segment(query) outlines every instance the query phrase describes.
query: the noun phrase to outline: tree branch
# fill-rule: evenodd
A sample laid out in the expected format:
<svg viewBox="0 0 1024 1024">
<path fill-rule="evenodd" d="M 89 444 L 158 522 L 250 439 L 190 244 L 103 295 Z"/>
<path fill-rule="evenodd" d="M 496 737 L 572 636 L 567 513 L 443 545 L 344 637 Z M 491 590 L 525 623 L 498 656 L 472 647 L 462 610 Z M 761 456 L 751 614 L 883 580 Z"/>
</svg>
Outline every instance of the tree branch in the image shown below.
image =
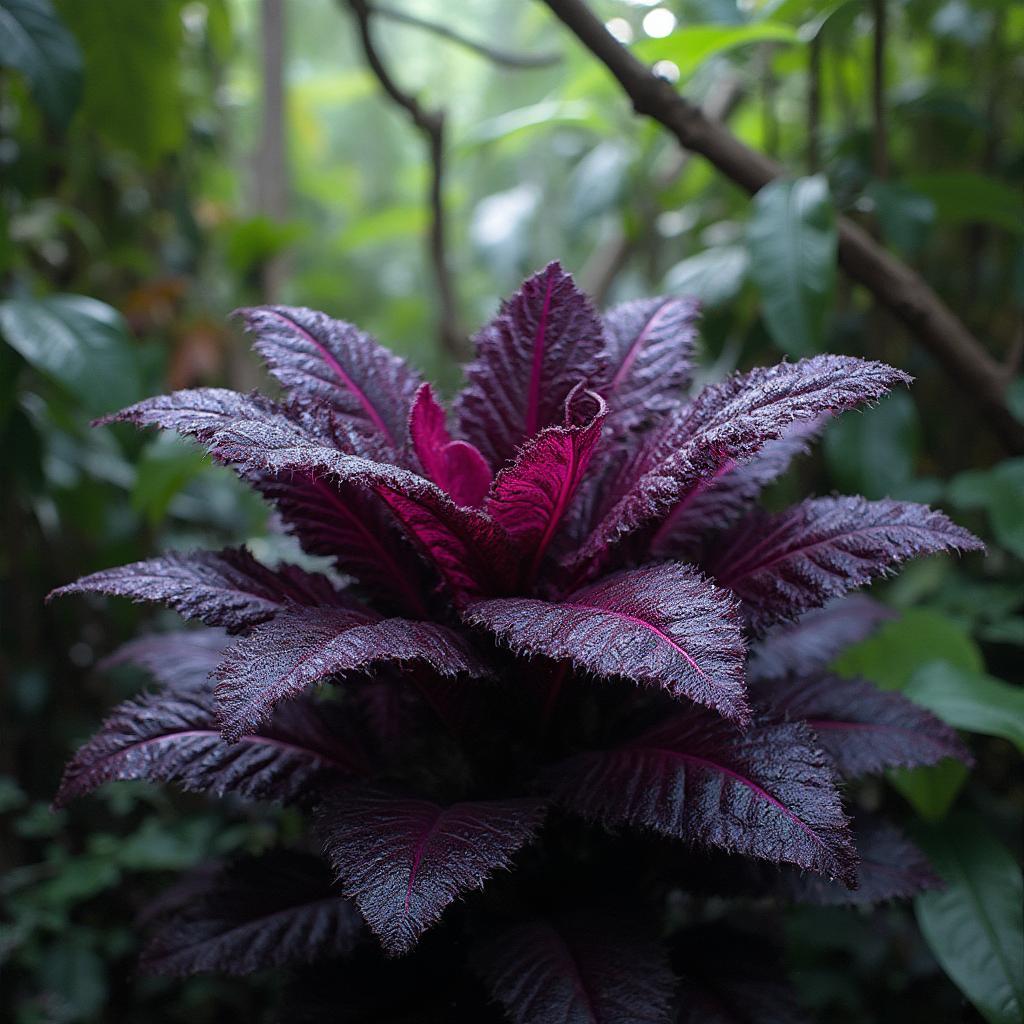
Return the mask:
<svg viewBox="0 0 1024 1024">
<path fill-rule="evenodd" d="M 901 262 L 872 239 L 860 226 L 846 218 L 839 218 L 839 262 L 848 275 L 868 289 L 880 303 L 887 307 L 948 371 L 961 390 L 976 401 L 1007 448 L 1015 452 L 1024 452 L 1024 426 L 1011 413 L 1004 398 L 1009 377 L 998 363 L 915 271 Z M 635 111 L 656 120 L 676 136 L 681 145 L 705 157 L 728 178 L 753 194 L 785 172 L 779 164 L 740 141 L 725 128 L 708 120 L 701 110 L 682 97 L 669 83 L 658 77 L 611 36 L 582 0 L 544 0 L 548 7 L 611 72 L 632 101 Z"/>
<path fill-rule="evenodd" d="M 370 22 L 377 9 L 365 0 L 347 0 L 355 17 L 360 41 L 368 66 L 391 101 L 405 112 L 424 139 L 431 168 L 428 203 L 431 214 L 428 242 L 428 256 L 435 282 L 439 309 L 438 335 L 442 349 L 458 361 L 468 357 L 467 334 L 461 329 L 455 286 L 449 263 L 444 198 L 445 152 L 444 141 L 445 123 L 444 112 L 426 109 L 414 95 L 403 90 L 392 76 L 375 45 Z"/>
<path fill-rule="evenodd" d="M 552 66 L 561 62 L 560 53 L 518 54 L 497 48 L 465 36 L 443 23 L 422 17 L 388 5 L 378 3 L 373 6 L 373 11 L 376 15 L 422 29 L 455 43 L 485 58 L 495 64 L 513 69 L 534 69 Z"/>
</svg>

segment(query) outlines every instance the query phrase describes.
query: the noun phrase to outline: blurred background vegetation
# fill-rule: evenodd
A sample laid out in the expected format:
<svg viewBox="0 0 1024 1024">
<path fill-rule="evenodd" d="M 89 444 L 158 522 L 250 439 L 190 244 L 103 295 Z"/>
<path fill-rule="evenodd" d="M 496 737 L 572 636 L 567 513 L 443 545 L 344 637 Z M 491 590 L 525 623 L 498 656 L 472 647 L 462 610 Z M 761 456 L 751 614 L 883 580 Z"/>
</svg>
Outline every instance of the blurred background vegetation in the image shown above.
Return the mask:
<svg viewBox="0 0 1024 1024">
<path fill-rule="evenodd" d="M 749 144 L 783 161 L 794 180 L 753 200 L 698 158 L 686 159 L 660 128 L 635 116 L 610 75 L 560 27 L 543 4 L 505 0 L 399 0 L 379 7 L 371 23 L 380 56 L 401 91 L 418 98 L 435 130 L 442 111 L 444 260 L 429 246 L 434 216 L 427 139 L 368 68 L 352 4 L 324 0 L 0 0 L 0 489 L 1 493 L 0 1018 L 18 1023 L 266 1019 L 268 981 L 202 979 L 183 984 L 135 977 L 133 917 L 174 873 L 212 855 L 262 846 L 299 825 L 285 814 L 122 783 L 58 815 L 48 809 L 64 761 L 110 706 L 145 680 L 96 665 L 142 625 L 174 629 L 175 620 L 115 601 L 42 606 L 47 591 L 80 575 L 166 549 L 246 541 L 265 556 L 282 551 L 260 503 L 185 443 L 114 429 L 89 430 L 88 419 L 159 391 L 200 384 L 256 387 L 262 375 L 227 316 L 234 307 L 269 300 L 312 306 L 361 324 L 451 389 L 467 337 L 525 274 L 558 257 L 603 304 L 655 292 L 694 293 L 704 302 L 702 380 L 762 362 L 827 350 L 882 358 L 918 376 L 917 386 L 831 428 L 820 451 L 780 486 L 785 495 L 837 490 L 934 502 L 989 542 L 987 558 L 925 560 L 876 592 L 902 614 L 838 666 L 906 692 L 973 736 L 978 765 L 901 773 L 861 798 L 910 817 L 950 888 L 868 917 L 842 909 L 793 912 L 782 933 L 805 1000 L 824 1021 L 1020 1020 L 1022 749 L 1024 745 L 1024 459 L 1006 450 L 959 385 L 867 294 L 836 273 L 835 215 L 847 213 L 922 274 L 1006 369 L 1008 405 L 1024 421 L 1024 388 L 1019 377 L 1024 299 L 1024 6 L 990 0 L 593 0 L 611 32 Z"/>
</svg>

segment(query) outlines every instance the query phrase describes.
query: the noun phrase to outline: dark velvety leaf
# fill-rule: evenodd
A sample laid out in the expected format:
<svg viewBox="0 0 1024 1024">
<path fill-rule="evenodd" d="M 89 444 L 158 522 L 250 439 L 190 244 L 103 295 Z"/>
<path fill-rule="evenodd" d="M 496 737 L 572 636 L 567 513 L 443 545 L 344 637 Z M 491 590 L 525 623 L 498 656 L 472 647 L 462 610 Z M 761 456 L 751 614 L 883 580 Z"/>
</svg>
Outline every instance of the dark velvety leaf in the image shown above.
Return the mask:
<svg viewBox="0 0 1024 1024">
<path fill-rule="evenodd" d="M 775 626 L 753 647 L 747 668 L 748 678 L 770 680 L 792 675 L 806 675 L 825 668 L 846 648 L 867 638 L 883 623 L 896 617 L 896 613 L 864 595 L 855 594 L 831 602 L 822 608 L 813 610 L 803 615 L 794 623 Z"/>
<path fill-rule="evenodd" d="M 792 901 L 822 905 L 864 905 L 911 898 L 921 892 L 941 887 L 941 883 L 922 852 L 893 825 L 872 819 L 856 822 L 854 830 L 856 847 L 859 856 L 858 887 L 850 889 L 837 882 L 830 882 L 814 874 L 800 872 L 788 866 L 782 870 L 780 880 L 782 894 Z"/>
<path fill-rule="evenodd" d="M 611 749 L 581 754 L 552 769 L 547 777 L 556 798 L 568 808 L 610 826 L 628 824 L 646 828 L 699 845 L 711 846 L 775 862 L 791 863 L 852 884 L 856 878 L 856 856 L 829 760 L 820 750 L 813 734 L 803 723 L 756 724 L 743 733 L 711 713 L 693 710 L 672 718 L 648 732 Z"/>
<path fill-rule="evenodd" d="M 295 307 L 271 306 L 238 310 L 254 339 L 254 348 L 265 359 L 272 374 L 279 380 L 292 400 L 302 405 L 326 403 L 368 432 L 379 433 L 393 450 L 400 451 L 405 445 L 410 412 L 420 377 L 410 366 L 354 326 L 309 309 Z"/>
<path fill-rule="evenodd" d="M 604 337 L 602 324 L 591 304 L 558 263 L 552 263 L 525 282 L 513 297 L 503 303 L 497 316 L 476 338 L 476 358 L 466 369 L 468 384 L 456 399 L 455 408 L 461 433 L 481 451 L 492 467 L 498 469 L 515 455 L 517 447 L 544 427 L 562 424 L 565 399 L 578 382 L 599 378 Z"/>
<path fill-rule="evenodd" d="M 514 1024 L 669 1024 L 674 981 L 665 950 L 655 936 L 646 935 L 630 924 L 587 914 L 566 917 L 534 920 L 502 929 L 482 944 L 474 954 L 475 966 Z"/>
<path fill-rule="evenodd" d="M 705 925 L 687 929 L 673 939 L 673 962 L 681 976 L 676 1002 L 678 1007 L 675 1024 L 811 1024 L 812 1019 L 801 1007 L 792 986 L 788 983 L 777 943 L 768 944 L 762 939 L 723 925 Z"/>
<path fill-rule="evenodd" d="M 270 968 L 308 964 L 345 955 L 354 948 L 363 924 L 356 910 L 332 884 L 329 869 L 319 858 L 289 851 L 276 851 L 257 857 L 243 858 L 212 871 L 204 868 L 180 881 L 166 899 L 173 912 L 154 916 L 158 928 L 143 950 L 140 967 L 149 974 L 178 976 L 209 972 L 243 975 Z"/>
<path fill-rule="evenodd" d="M 482 505 L 491 484 L 492 474 L 490 468 L 478 450 L 466 441 L 452 439 L 447 427 L 445 411 L 436 399 L 429 384 L 423 384 L 417 391 L 410 418 L 409 430 L 415 452 L 425 475 L 450 495 L 456 504 L 474 507 Z"/>
<path fill-rule="evenodd" d="M 349 897 L 354 901 L 388 953 L 397 954 L 413 948 L 422 933 L 438 921 L 444 909 L 465 891 L 481 887 L 491 871 L 508 867 L 513 854 L 531 840 L 543 817 L 543 804 L 535 800 L 520 799 L 458 803 L 448 806 L 374 789 L 349 788 L 330 795 L 319 811 L 319 827 L 326 851 Z"/>
<path fill-rule="evenodd" d="M 675 505 L 651 537 L 649 551 L 654 557 L 680 557 L 691 554 L 698 549 L 701 538 L 710 531 L 724 529 L 743 517 L 757 499 L 764 488 L 785 473 L 793 459 L 807 452 L 810 438 L 820 432 L 824 420 L 813 421 L 793 424 L 780 439 L 767 442 L 760 451 L 746 461 L 734 464 L 727 462 L 712 476 L 693 487 L 681 501 Z"/>
<path fill-rule="evenodd" d="M 746 604 L 751 629 L 755 632 L 825 604 L 828 600 L 892 572 L 898 564 L 910 558 L 947 550 L 966 551 L 983 549 L 982 542 L 941 514 L 921 505 L 885 500 L 871 502 L 859 497 L 812 498 L 774 516 L 761 512 L 751 515 L 720 541 L 706 566 L 717 580 L 737 593 Z"/>
<path fill-rule="evenodd" d="M 336 707 L 300 701 L 281 708 L 269 724 L 231 746 L 221 737 L 210 693 L 199 691 L 142 696 L 117 707 L 98 733 L 79 750 L 67 767 L 54 802 L 58 806 L 105 783 L 117 780 L 145 780 L 177 783 L 186 790 L 221 795 L 229 793 L 252 799 L 294 800 L 327 776 L 350 777 L 362 772 L 364 755 L 343 724 L 344 716 Z"/>
<path fill-rule="evenodd" d="M 167 604 L 185 617 L 237 632 L 268 619 L 288 605 L 330 605 L 347 603 L 326 577 L 308 573 L 294 566 L 286 565 L 273 570 L 256 561 L 245 547 L 212 552 L 169 553 L 152 559 L 98 572 L 53 591 L 50 597 L 89 592 L 130 598 L 135 601 L 154 601 Z"/>
<path fill-rule="evenodd" d="M 582 425 L 546 428 L 525 443 L 513 463 L 498 474 L 487 504 L 487 511 L 517 544 L 525 560 L 521 578 L 528 585 L 536 578 L 539 567 L 586 473 L 596 447 L 600 441 L 606 413 L 605 403 L 594 393 L 585 394 L 597 404 L 593 416 Z M 570 395 L 566 413 L 574 404 Z"/>
<path fill-rule="evenodd" d="M 486 627 L 519 653 L 569 660 L 576 666 L 604 677 L 619 677 L 661 688 L 677 697 L 686 697 L 742 721 L 747 716 L 743 668 L 745 649 L 735 609 L 727 594 L 717 589 L 692 568 L 676 563 L 665 563 L 609 576 L 556 602 L 522 598 L 498 599 L 471 605 L 467 621 Z"/>
<path fill-rule="evenodd" d="M 364 672 L 381 663 L 423 662 L 438 674 L 480 676 L 488 670 L 458 633 L 438 624 L 400 619 L 380 619 L 374 613 L 332 608 L 287 611 L 235 643 L 216 670 L 217 709 L 225 737 L 234 741 L 264 722 L 278 703 L 302 693 L 313 685 L 349 673 Z"/>
<path fill-rule="evenodd" d="M 825 675 L 811 678 L 789 678 L 761 683 L 752 692 L 752 697 L 775 713 L 791 719 L 805 720 L 844 776 L 854 777 L 897 767 L 910 768 L 934 764 L 945 758 L 954 758 L 971 765 L 972 759 L 956 732 L 929 712 L 897 693 L 883 692 L 864 680 Z"/>
<path fill-rule="evenodd" d="M 696 325 L 698 310 L 696 302 L 688 298 L 661 297 L 630 301 L 617 306 L 604 315 L 607 376 L 597 387 L 610 404 L 609 428 L 617 436 L 653 422 L 671 410 L 681 401 L 684 389 L 690 382 L 697 336 Z"/>
<path fill-rule="evenodd" d="M 896 384 L 910 379 L 884 364 L 830 355 L 753 370 L 705 388 L 694 401 L 666 419 L 663 424 L 644 438 L 643 443 L 618 474 L 605 499 L 602 516 L 588 539 L 565 560 L 568 568 L 576 572 L 594 571 L 609 558 L 611 548 L 641 528 L 654 528 L 693 491 L 699 492 L 708 480 L 729 472 L 737 462 L 752 458 L 767 442 L 781 438 L 797 422 L 817 421 L 826 413 L 843 411 L 876 401 Z"/>
<path fill-rule="evenodd" d="M 199 629 L 160 634 L 143 635 L 121 646 L 97 666 L 100 671 L 106 671 L 120 665 L 133 665 L 146 670 L 161 687 L 175 692 L 192 691 L 204 688 L 211 674 L 218 664 L 229 641 L 227 634 L 220 629 Z"/>
</svg>

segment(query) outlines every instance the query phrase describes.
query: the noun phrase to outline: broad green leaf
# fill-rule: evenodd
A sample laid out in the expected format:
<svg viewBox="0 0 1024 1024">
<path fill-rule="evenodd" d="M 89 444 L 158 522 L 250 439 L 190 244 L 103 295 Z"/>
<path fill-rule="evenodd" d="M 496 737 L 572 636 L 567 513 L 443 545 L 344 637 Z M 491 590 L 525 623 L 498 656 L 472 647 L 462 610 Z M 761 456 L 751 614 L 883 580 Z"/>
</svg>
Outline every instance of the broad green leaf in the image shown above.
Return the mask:
<svg viewBox="0 0 1024 1024">
<path fill-rule="evenodd" d="M 171 502 L 187 482 L 203 470 L 205 463 L 202 451 L 173 434 L 163 433 L 151 442 L 143 452 L 138 462 L 136 479 L 132 494 L 132 506 L 144 514 L 152 525 L 158 525 L 163 519 Z"/>
<path fill-rule="evenodd" d="M 746 247 L 739 245 L 724 245 L 707 249 L 678 263 L 667 272 L 664 285 L 665 290 L 681 296 L 692 296 L 700 300 L 704 308 L 715 308 L 732 300 L 742 288 L 748 272 L 749 259 Z"/>
<path fill-rule="evenodd" d="M 968 172 L 912 175 L 905 183 L 916 192 L 929 198 L 934 203 L 939 221 L 953 225 L 979 223 L 994 225 L 1019 234 L 1024 232 L 1024 199 L 1019 190 L 995 179 Z"/>
<path fill-rule="evenodd" d="M 47 115 L 58 125 L 65 125 L 79 103 L 82 80 L 82 57 L 75 39 L 62 22 L 49 0 L 0 0 L 0 67 L 14 68 L 25 76 L 33 96 Z"/>
<path fill-rule="evenodd" d="M 869 183 L 864 194 L 872 201 L 885 241 L 903 253 L 916 253 L 922 248 L 936 219 L 936 206 L 932 199 L 902 184 L 876 180 Z"/>
<path fill-rule="evenodd" d="M 835 283 L 837 238 L 834 212 L 825 176 L 816 175 L 800 179 L 775 181 L 766 186 L 756 195 L 747 234 L 751 276 L 760 289 L 766 326 L 776 344 L 785 354 L 801 357 L 823 349 L 825 320 Z"/>
<path fill-rule="evenodd" d="M 35 369 L 61 384 L 80 401 L 87 412 L 96 414 L 125 406 L 142 397 L 138 358 L 121 316 L 116 310 L 92 298 L 73 295 L 56 295 L 40 299 L 15 299 L 0 303 L 0 333 Z"/>
<path fill-rule="evenodd" d="M 428 215 L 426 207 L 422 204 L 393 206 L 374 211 L 348 224 L 342 232 L 339 244 L 346 249 L 367 245 L 379 244 L 418 237 L 427 225 Z"/>
<path fill-rule="evenodd" d="M 539 127 L 546 128 L 555 125 L 567 125 L 588 128 L 600 128 L 602 120 L 589 102 L 583 101 L 569 101 L 549 100 L 513 110 L 477 123 L 461 139 L 461 146 L 468 147 L 505 140 Z"/>
<path fill-rule="evenodd" d="M 966 630 L 951 619 L 939 612 L 927 609 L 912 609 L 904 613 L 899 619 L 886 624 L 875 635 L 845 651 L 834 664 L 837 671 L 846 676 L 861 676 L 888 690 L 901 690 L 918 669 L 931 662 L 941 660 L 967 672 L 982 673 L 985 665 L 980 651 Z"/>
<path fill-rule="evenodd" d="M 946 816 L 967 780 L 970 770 L 959 761 L 948 759 L 932 766 L 909 769 L 895 769 L 886 773 L 889 782 L 911 805 L 920 817 L 927 821 L 939 821 Z"/>
<path fill-rule="evenodd" d="M 976 470 L 959 474 L 949 485 L 949 499 L 957 508 L 986 510 L 997 543 L 1024 559 L 1024 458 L 1006 460 L 989 470 Z"/>
<path fill-rule="evenodd" d="M 761 42 L 791 44 L 800 42 L 800 36 L 793 27 L 777 22 L 763 21 L 738 26 L 714 24 L 688 25 L 663 38 L 642 40 L 632 47 L 634 54 L 643 60 L 652 63 L 663 60 L 670 61 L 678 67 L 681 79 L 688 78 L 708 59 L 745 45 Z"/>
<path fill-rule="evenodd" d="M 946 889 L 920 894 L 915 900 L 915 910 L 920 930 L 942 968 L 990 1024 L 1019 1024 L 1024 1018 L 1024 882 L 1021 870 L 1012 854 L 987 832 L 980 820 L 957 816 L 938 827 L 921 831 L 917 837 L 935 868 L 946 883 Z"/>
<path fill-rule="evenodd" d="M 568 182 L 568 199 L 565 212 L 566 224 L 570 231 L 578 231 L 594 218 L 604 214 L 616 204 L 623 192 L 630 163 L 630 148 L 618 141 L 605 141 L 593 148 L 575 167 Z"/>
<path fill-rule="evenodd" d="M 954 727 L 971 732 L 1001 737 L 1013 743 L 1024 754 L 1024 689 L 985 674 L 965 671 L 940 660 L 921 667 L 911 678 L 903 690 L 905 696 L 928 709 Z"/>
</svg>

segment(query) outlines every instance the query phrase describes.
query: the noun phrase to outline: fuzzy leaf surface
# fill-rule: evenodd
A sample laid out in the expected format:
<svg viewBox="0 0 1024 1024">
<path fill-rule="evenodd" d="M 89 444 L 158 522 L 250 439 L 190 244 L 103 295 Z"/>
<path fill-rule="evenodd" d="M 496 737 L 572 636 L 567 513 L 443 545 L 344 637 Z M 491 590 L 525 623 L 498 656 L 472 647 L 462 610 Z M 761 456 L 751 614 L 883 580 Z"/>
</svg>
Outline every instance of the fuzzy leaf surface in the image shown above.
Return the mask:
<svg viewBox="0 0 1024 1024">
<path fill-rule="evenodd" d="M 388 954 L 400 954 L 414 947 L 422 933 L 438 921 L 446 907 L 465 891 L 481 887 L 492 872 L 509 866 L 512 855 L 532 839 L 543 817 L 543 803 L 530 799 L 466 802 L 445 806 L 376 789 L 358 787 L 340 790 L 325 801 L 319 812 L 319 828 L 326 851 L 348 897 L 353 900 Z"/>
<path fill-rule="evenodd" d="M 578 755 L 551 770 L 548 779 L 556 798 L 571 810 L 612 827 L 628 824 L 653 830 L 694 844 L 714 847 L 778 863 L 790 863 L 851 884 L 856 880 L 856 856 L 829 760 L 820 750 L 813 734 L 803 723 L 767 724 L 758 722 L 743 733 L 715 715 L 696 710 L 677 715 L 655 728 L 615 748 Z"/>
<path fill-rule="evenodd" d="M 735 607 L 729 596 L 687 565 L 666 563 L 610 575 L 555 602 L 523 598 L 498 599 L 470 605 L 467 621 L 487 628 L 519 654 L 569 660 L 577 667 L 604 677 L 619 677 L 665 690 L 676 697 L 684 697 L 716 709 L 722 715 L 743 720 L 747 717 L 743 670 L 745 648 Z"/>
<path fill-rule="evenodd" d="M 332 884 L 329 869 L 318 857 L 281 850 L 257 857 L 242 858 L 212 871 L 202 869 L 180 881 L 173 891 L 162 898 L 173 912 L 160 915 L 158 928 L 143 950 L 140 966 L 146 973 L 178 977 L 209 972 L 244 975 L 271 968 L 308 964 L 345 955 L 353 950 L 363 925 L 357 911 Z"/>
<path fill-rule="evenodd" d="M 492 467 L 499 469 L 514 456 L 519 445 L 545 427 L 561 424 L 565 399 L 579 382 L 599 378 L 604 337 L 602 324 L 588 299 L 558 263 L 553 263 L 527 280 L 513 296 L 502 304 L 497 316 L 475 338 L 476 358 L 466 369 L 467 385 L 456 399 L 455 408 L 460 432 L 479 449 Z"/>
<path fill-rule="evenodd" d="M 503 929 L 481 945 L 474 958 L 477 969 L 514 1024 L 669 1024 L 674 981 L 665 948 L 655 938 L 619 921 L 587 914 L 547 919 L 537 919 Z"/>
<path fill-rule="evenodd" d="M 209 692 L 184 692 L 142 696 L 117 706 L 97 734 L 76 753 L 67 767 L 54 802 L 57 807 L 105 783 L 117 780 L 144 780 L 176 783 L 186 790 L 221 796 L 229 792 L 249 799 L 293 800 L 326 777 L 349 778 L 362 772 L 364 754 L 343 724 L 337 709 L 301 701 L 283 708 L 266 726 L 230 745 L 222 739 Z"/>
<path fill-rule="evenodd" d="M 953 758 L 970 765 L 974 761 L 954 730 L 926 710 L 897 693 L 881 691 L 865 680 L 823 675 L 810 678 L 788 678 L 761 683 L 752 692 L 752 696 L 776 714 L 791 719 L 802 719 L 811 727 L 843 776 L 852 777 L 876 773 L 891 768 L 911 768 L 934 764 L 946 758 Z"/>
<path fill-rule="evenodd" d="M 372 613 L 330 608 L 287 611 L 235 643 L 226 653 L 216 672 L 216 695 L 218 714 L 225 737 L 233 741 L 261 725 L 280 702 L 292 698 L 318 683 L 350 673 L 367 671 L 385 663 L 422 662 L 442 676 L 480 676 L 488 671 L 460 634 L 441 625 L 395 618 L 383 620 Z"/>
<path fill-rule="evenodd" d="M 122 645 L 97 666 L 102 672 L 121 665 L 132 665 L 145 670 L 159 686 L 167 690 L 181 692 L 200 690 L 206 687 L 210 676 L 218 664 L 229 641 L 227 634 L 218 628 L 143 635 Z"/>
<path fill-rule="evenodd" d="M 984 548 L 979 540 L 942 514 L 922 505 L 887 500 L 869 501 L 860 497 L 827 497 L 807 500 L 779 514 L 754 513 L 723 538 L 705 567 L 719 582 L 733 590 L 746 604 L 751 631 L 759 632 L 776 622 L 790 620 L 874 579 L 892 573 L 897 565 L 908 559 L 944 551 L 970 551 Z"/>
</svg>

